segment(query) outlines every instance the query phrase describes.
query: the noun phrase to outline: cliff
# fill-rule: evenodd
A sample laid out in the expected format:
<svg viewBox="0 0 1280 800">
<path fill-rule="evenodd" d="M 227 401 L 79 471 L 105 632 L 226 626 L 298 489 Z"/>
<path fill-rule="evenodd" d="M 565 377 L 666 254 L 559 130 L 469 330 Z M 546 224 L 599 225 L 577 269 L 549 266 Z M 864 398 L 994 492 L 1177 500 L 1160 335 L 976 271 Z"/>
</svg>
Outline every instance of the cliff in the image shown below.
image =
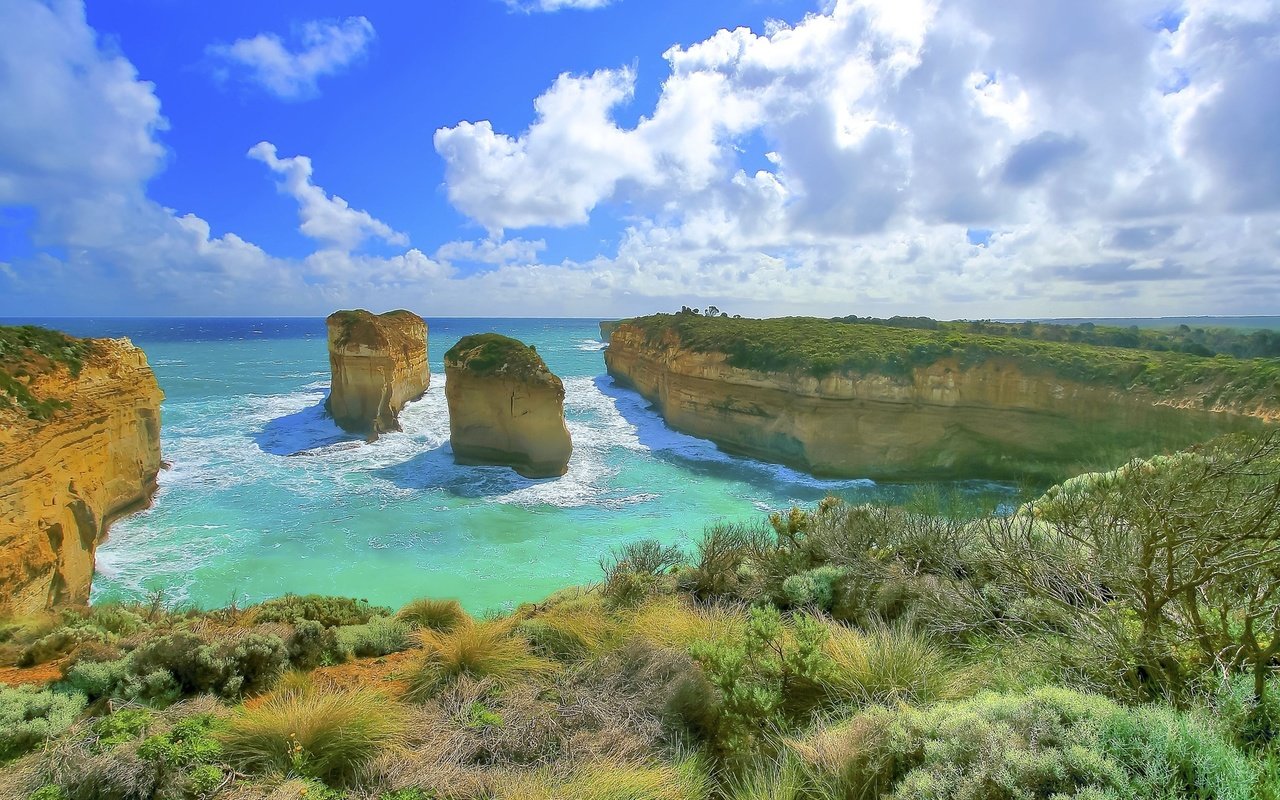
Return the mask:
<svg viewBox="0 0 1280 800">
<path fill-rule="evenodd" d="M 79 340 L 36 329 L 0 328 L 0 461 L 0 614 L 27 614 L 60 604 L 87 602 L 93 574 L 95 551 L 114 519 L 150 504 L 160 466 L 160 407 L 163 395 L 142 351 L 126 340 Z M 42 348 L 31 336 L 55 347 Z"/>
<path fill-rule="evenodd" d="M 936 340 L 930 332 L 853 326 L 819 320 L 680 320 L 670 316 L 624 321 L 613 332 L 604 356 L 610 376 L 649 399 L 672 428 L 711 440 L 727 451 L 789 465 L 819 475 L 883 479 L 1057 477 L 1081 465 L 1122 461 L 1134 454 L 1185 446 L 1227 431 L 1259 427 L 1280 408 L 1274 384 L 1255 393 L 1235 372 L 1215 382 L 1196 365 L 1180 365 L 1190 387 L 1204 387 L 1202 396 L 1162 392 L 1143 382 L 1130 363 L 1097 348 L 988 341 L 952 336 Z M 1151 372 L 1160 378 L 1175 367 L 1161 362 Z M 1233 413 L 1203 411 L 1226 406 Z"/>
<path fill-rule="evenodd" d="M 458 464 L 488 464 L 510 466 L 521 475 L 532 478 L 556 477 L 565 474 L 572 451 L 571 439 L 564 420 L 564 389 L 562 381 L 550 371 L 534 348 L 499 334 L 479 334 L 465 337 L 445 354 L 446 384 L 445 389 L 450 415 L 451 445 Z"/>
<path fill-rule="evenodd" d="M 336 312 L 327 318 L 328 346 L 331 371 L 331 389 L 325 408 L 343 430 L 375 438 L 383 432 L 400 429 L 398 415 L 406 403 L 421 398 L 430 385 L 430 372 L 428 361 L 428 329 L 424 320 L 412 312 L 400 310 L 378 315 L 362 310 Z"/>
</svg>

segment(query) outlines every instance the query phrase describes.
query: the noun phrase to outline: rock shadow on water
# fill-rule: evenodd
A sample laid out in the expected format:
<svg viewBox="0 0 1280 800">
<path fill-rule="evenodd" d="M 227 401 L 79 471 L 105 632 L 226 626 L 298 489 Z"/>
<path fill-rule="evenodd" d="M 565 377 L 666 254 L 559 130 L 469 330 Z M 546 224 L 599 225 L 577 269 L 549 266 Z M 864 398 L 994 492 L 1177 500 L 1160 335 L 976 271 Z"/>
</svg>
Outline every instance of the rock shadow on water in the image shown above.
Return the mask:
<svg viewBox="0 0 1280 800">
<path fill-rule="evenodd" d="M 390 466 L 372 470 L 368 473 L 389 482 L 401 489 L 420 490 L 438 489 L 459 498 L 482 499 L 501 496 L 556 479 L 532 479 L 521 476 L 509 467 L 499 466 L 468 466 L 455 463 L 451 445 L 447 441 L 439 446 L 422 452 L 406 461 Z"/>
<path fill-rule="evenodd" d="M 336 425 L 325 409 L 325 400 L 320 401 L 299 411 L 270 420 L 252 436 L 254 441 L 263 452 L 279 456 L 295 456 L 308 454 L 318 449 L 346 443 L 350 447 L 358 446 L 364 439 L 347 433 Z"/>
<path fill-rule="evenodd" d="M 669 427 L 655 407 L 638 393 L 617 383 L 614 379 L 606 375 L 594 378 L 595 387 L 604 395 L 612 400 L 619 415 L 633 426 L 638 441 L 650 450 L 653 458 L 672 464 L 688 472 L 720 480 L 737 481 L 762 490 L 776 492 L 784 488 L 795 500 L 816 501 L 834 491 L 844 492 L 855 490 L 869 494 L 881 493 L 887 489 L 868 479 L 826 479 L 814 477 L 781 464 L 770 463 L 724 451 L 711 441 L 679 432 Z"/>
</svg>

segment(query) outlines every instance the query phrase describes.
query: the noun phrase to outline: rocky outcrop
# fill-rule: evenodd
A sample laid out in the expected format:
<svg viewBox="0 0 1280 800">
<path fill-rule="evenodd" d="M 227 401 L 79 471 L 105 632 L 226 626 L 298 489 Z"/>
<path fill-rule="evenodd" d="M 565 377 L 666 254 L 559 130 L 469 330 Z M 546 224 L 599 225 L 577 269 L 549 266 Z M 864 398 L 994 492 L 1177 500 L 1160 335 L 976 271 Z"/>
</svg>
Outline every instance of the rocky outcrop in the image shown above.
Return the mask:
<svg viewBox="0 0 1280 800">
<path fill-rule="evenodd" d="M 421 398 L 430 385 L 430 372 L 428 362 L 428 329 L 424 320 L 412 312 L 399 310 L 377 315 L 361 310 L 335 312 L 327 318 L 328 344 L 331 371 L 331 389 L 325 407 L 338 425 L 349 432 L 366 435 L 371 439 L 386 431 L 400 430 L 398 415 L 406 403 Z"/>
<path fill-rule="evenodd" d="M 91 341 L 78 376 L 68 366 L 47 363 L 32 377 L 22 379 L 32 395 L 56 406 L 46 419 L 35 419 L 18 406 L 0 407 L 0 615 L 29 614 L 61 604 L 87 602 L 94 569 L 95 551 L 114 519 L 150 504 L 160 466 L 160 407 L 163 395 L 142 351 L 125 339 Z"/>
<path fill-rule="evenodd" d="M 556 477 L 565 474 L 572 451 L 571 438 L 564 420 L 564 389 L 562 381 L 549 370 L 534 348 L 498 333 L 466 336 L 445 354 L 446 392 L 450 418 L 451 445 L 458 464 L 509 466 L 521 475 L 532 478 Z"/>
<path fill-rule="evenodd" d="M 608 343 L 613 332 L 617 328 L 621 322 L 617 320 L 607 320 L 599 322 L 600 338 L 602 342 Z"/>
<path fill-rule="evenodd" d="M 1111 461 L 1120 463 L 1131 455 L 1187 446 L 1222 432 L 1263 426 L 1261 420 L 1235 415 L 1182 410 L 1170 407 L 1167 400 L 1138 390 L 1090 385 L 1032 371 L 1012 360 L 996 358 L 963 366 L 957 358 L 943 358 L 900 374 L 838 372 L 819 379 L 803 372 L 767 372 L 733 367 L 723 352 L 693 352 L 674 333 L 656 339 L 639 327 L 623 322 L 614 329 L 605 353 L 606 369 L 618 384 L 633 388 L 652 403 L 672 428 L 711 440 L 727 451 L 787 465 L 822 476 L 886 479 L 1056 477 L 1082 465 Z"/>
</svg>

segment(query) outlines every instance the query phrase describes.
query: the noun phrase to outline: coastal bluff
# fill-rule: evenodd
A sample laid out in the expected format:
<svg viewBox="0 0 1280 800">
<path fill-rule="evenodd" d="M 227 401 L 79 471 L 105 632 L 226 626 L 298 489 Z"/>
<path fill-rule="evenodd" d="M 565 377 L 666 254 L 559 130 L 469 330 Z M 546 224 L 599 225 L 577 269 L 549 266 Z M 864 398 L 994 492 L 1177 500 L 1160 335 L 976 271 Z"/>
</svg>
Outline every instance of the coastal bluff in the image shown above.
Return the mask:
<svg viewBox="0 0 1280 800">
<path fill-rule="evenodd" d="M 450 421 L 451 443 L 457 464 L 509 466 L 525 478 L 557 477 L 565 474 L 572 451 L 571 438 L 564 419 L 564 387 L 561 379 L 551 372 L 535 349 L 517 340 L 493 332 L 466 336 L 445 354 L 446 392 Z"/>
<path fill-rule="evenodd" d="M 879 479 L 1051 478 L 1082 464 L 1128 459 L 1133 454 L 1191 445 L 1228 431 L 1257 428 L 1277 419 L 1280 398 L 1251 372 L 1250 362 L 1092 347 L 959 335 L 804 318 L 768 320 L 713 319 L 684 315 L 657 315 L 618 322 L 612 330 L 604 356 L 609 376 L 649 400 L 671 428 L 710 440 L 728 452 L 786 465 L 820 476 Z"/>
<path fill-rule="evenodd" d="M 346 310 L 333 313 L 326 319 L 332 388 L 324 406 L 337 425 L 349 432 L 364 435 L 372 439 L 385 432 L 400 429 L 398 416 L 406 403 L 421 398 L 430 386 L 430 373 L 428 358 L 428 326 L 422 318 L 410 311 L 398 310 L 376 315 L 364 310 Z"/>
<path fill-rule="evenodd" d="M 162 393 L 142 351 L 126 339 L 75 339 L 49 330 L 0 327 L 0 615 L 26 615 L 61 605 L 87 603 L 95 566 L 95 552 L 115 518 L 150 505 L 161 465 L 160 428 Z"/>
</svg>

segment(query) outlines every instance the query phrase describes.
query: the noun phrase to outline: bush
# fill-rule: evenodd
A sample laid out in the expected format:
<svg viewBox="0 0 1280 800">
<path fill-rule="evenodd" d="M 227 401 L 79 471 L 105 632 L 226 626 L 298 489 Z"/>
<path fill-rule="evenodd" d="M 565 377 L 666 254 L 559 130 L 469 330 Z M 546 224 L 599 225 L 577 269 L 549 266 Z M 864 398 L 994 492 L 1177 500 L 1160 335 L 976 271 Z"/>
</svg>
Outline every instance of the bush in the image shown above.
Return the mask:
<svg viewBox="0 0 1280 800">
<path fill-rule="evenodd" d="M 261 623 L 274 622 L 294 623 L 299 619 L 320 622 L 325 628 L 364 624 L 377 616 L 387 616 L 392 613 L 390 608 L 371 606 L 367 600 L 317 595 L 286 595 L 262 603 L 247 610 L 253 621 Z"/>
<path fill-rule="evenodd" d="M 30 687 L 15 687 L 0 686 L 0 760 L 8 759 L 23 753 L 68 729 L 87 705 L 86 697 L 79 692 L 54 689 L 37 689 Z"/>
<path fill-rule="evenodd" d="M 787 578 L 782 582 L 782 595 L 787 605 L 798 608 L 809 607 L 828 612 L 832 609 L 836 594 L 836 585 L 846 577 L 848 571 L 843 568 L 829 565 L 825 565 Z"/>
<path fill-rule="evenodd" d="M 123 659 L 106 663 L 83 662 L 75 665 L 68 671 L 68 682 L 95 697 L 106 696 L 149 701 L 170 702 L 189 695 L 211 692 L 229 700 L 268 688 L 287 668 L 289 661 L 288 649 L 278 636 L 250 633 L 231 638 L 207 640 L 192 632 L 183 631 L 165 635 L 145 642 Z"/>
<path fill-rule="evenodd" d="M 383 750 L 397 746 L 405 733 L 405 714 L 400 705 L 369 689 L 329 692 L 291 693 L 272 695 L 256 708 L 241 710 L 219 736 L 228 759 L 240 768 L 257 773 L 273 771 L 296 774 L 320 780 L 332 785 L 346 782 Z"/>
<path fill-rule="evenodd" d="M 413 628 L 424 628 L 437 631 L 447 632 L 470 621 L 470 617 L 462 608 L 457 600 L 424 598 L 409 602 L 397 612 L 396 618 Z"/>
<path fill-rule="evenodd" d="M 760 537 L 760 529 L 729 523 L 718 523 L 707 527 L 697 546 L 697 565 L 680 573 L 677 580 L 680 587 L 701 599 L 720 597 L 741 597 L 744 578 L 743 567 L 753 546 Z"/>
<path fill-rule="evenodd" d="M 975 800 L 996 797 L 1025 798 L 1113 798 L 1117 800 L 1201 800 L 1245 800 L 1254 796 L 1254 773 L 1242 754 L 1200 723 L 1164 708 L 1127 709 L 1101 697 L 1060 689 L 1041 689 L 1023 696 L 985 694 L 968 701 L 943 704 L 927 709 L 873 707 L 840 725 L 798 743 L 794 749 L 807 761 L 821 789 L 846 799 L 890 797 L 900 800 Z"/>
<path fill-rule="evenodd" d="M 337 650 L 343 657 L 369 657 L 386 655 L 408 649 L 411 643 L 409 627 L 401 621 L 384 617 L 377 617 L 362 625 L 340 627 L 335 631 Z"/>
<path fill-rule="evenodd" d="M 667 546 L 651 538 L 629 543 L 614 549 L 599 562 L 605 577 L 602 586 L 602 594 L 615 606 L 632 607 L 641 603 L 649 597 L 660 592 L 664 584 L 661 578 L 685 560 L 683 552 L 675 545 Z"/>
<path fill-rule="evenodd" d="M 331 663 L 341 658 L 341 653 L 334 629 L 325 627 L 321 622 L 299 618 L 295 623 L 293 632 L 288 639 L 287 646 L 290 664 L 299 669 L 313 669 L 323 664 Z"/>
<path fill-rule="evenodd" d="M 520 623 L 517 631 L 529 641 L 536 653 L 560 660 L 575 660 L 584 658 L 601 650 L 609 639 L 612 629 L 609 619 L 598 612 L 590 609 L 553 608 L 548 611 Z"/>
<path fill-rule="evenodd" d="M 824 676 L 831 669 L 822 649 L 828 635 L 825 625 L 809 617 L 796 617 L 792 631 L 785 630 L 778 610 L 770 608 L 752 608 L 744 634 L 736 639 L 695 642 L 689 652 L 701 666 L 713 692 L 707 701 L 716 706 L 715 745 L 727 759 L 739 764 L 771 745 L 770 729 L 784 730 L 787 724 L 812 710 L 817 704 Z"/>
<path fill-rule="evenodd" d="M 528 641 L 518 635 L 513 636 L 508 623 L 489 622 L 460 627 L 448 632 L 423 631 L 422 636 L 423 658 L 409 677 L 408 697 L 421 701 L 435 695 L 440 689 L 463 674 L 478 679 L 488 677 L 503 683 L 531 676 L 544 675 L 554 670 L 554 663 L 532 653 Z"/>
</svg>

